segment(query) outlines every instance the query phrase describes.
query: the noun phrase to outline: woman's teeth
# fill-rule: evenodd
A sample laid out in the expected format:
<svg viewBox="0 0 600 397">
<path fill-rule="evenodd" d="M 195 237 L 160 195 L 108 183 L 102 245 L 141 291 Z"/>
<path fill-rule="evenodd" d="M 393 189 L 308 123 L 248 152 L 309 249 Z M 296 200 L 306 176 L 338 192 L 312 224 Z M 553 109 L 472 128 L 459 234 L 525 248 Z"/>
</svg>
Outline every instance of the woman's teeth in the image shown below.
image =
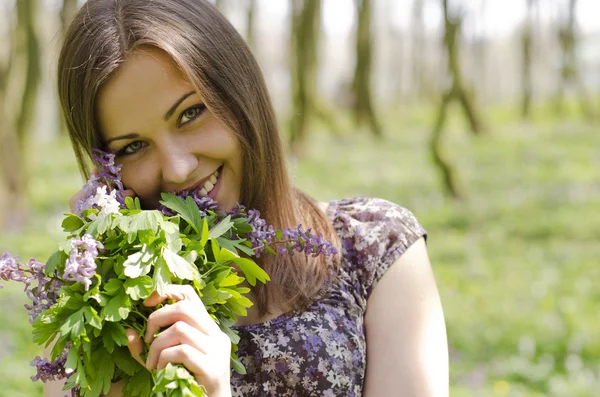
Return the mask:
<svg viewBox="0 0 600 397">
<path fill-rule="evenodd" d="M 214 186 L 216 183 L 219 175 L 219 171 L 218 170 L 209 177 L 209 178 L 203 185 L 203 186 L 199 191 L 198 190 L 196 195 L 202 197 L 200 196 L 205 196 L 213 190 Z"/>
</svg>

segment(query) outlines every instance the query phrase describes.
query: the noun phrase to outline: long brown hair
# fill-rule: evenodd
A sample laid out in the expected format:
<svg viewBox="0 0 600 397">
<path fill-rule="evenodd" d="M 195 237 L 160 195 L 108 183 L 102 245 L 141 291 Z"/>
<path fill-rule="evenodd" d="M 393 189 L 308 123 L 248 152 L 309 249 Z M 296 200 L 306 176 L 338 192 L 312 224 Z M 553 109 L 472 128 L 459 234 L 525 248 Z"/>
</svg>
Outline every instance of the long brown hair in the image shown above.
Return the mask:
<svg viewBox="0 0 600 397">
<path fill-rule="evenodd" d="M 89 176 L 88 162 L 93 148 L 103 148 L 96 118 L 96 99 L 98 91 L 133 51 L 142 46 L 153 46 L 168 53 L 201 94 L 207 107 L 235 133 L 243 149 L 244 176 L 242 181 L 240 203 L 260 211 L 266 221 L 276 227 L 293 227 L 300 223 L 322 232 L 324 236 L 338 246 L 338 242 L 333 228 L 315 201 L 290 184 L 286 167 L 283 147 L 269 95 L 260 69 L 244 40 L 212 4 L 204 0 L 89 0 L 79 11 L 68 29 L 58 62 L 58 91 L 67 127 L 80 168 L 85 177 Z M 263 257 L 260 262 L 271 277 L 271 282 L 265 287 L 259 284 L 255 289 L 260 316 L 274 309 L 299 309 L 307 306 L 322 290 L 326 276 L 338 260 L 322 257 L 315 259 L 300 255 L 290 256 Z"/>
</svg>

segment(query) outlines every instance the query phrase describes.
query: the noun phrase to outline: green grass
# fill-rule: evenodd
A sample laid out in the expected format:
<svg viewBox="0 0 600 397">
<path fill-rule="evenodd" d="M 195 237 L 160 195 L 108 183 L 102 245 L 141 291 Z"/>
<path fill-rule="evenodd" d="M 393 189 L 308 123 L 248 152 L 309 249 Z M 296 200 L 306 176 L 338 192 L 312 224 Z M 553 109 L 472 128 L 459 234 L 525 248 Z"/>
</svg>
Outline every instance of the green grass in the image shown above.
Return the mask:
<svg viewBox="0 0 600 397">
<path fill-rule="evenodd" d="M 560 123 L 541 112 L 532 123 L 520 123 L 514 114 L 504 109 L 489 110 L 486 136 L 475 138 L 465 128 L 464 122 L 453 111 L 444 143 L 445 154 L 457 168 L 461 184 L 469 194 L 464 203 L 453 202 L 442 193 L 439 173 L 432 165 L 426 149 L 433 114 L 417 109 L 413 113 L 386 118 L 386 141 L 376 142 L 364 131 L 334 137 L 318 127 L 309 144 L 310 154 L 300 160 L 290 160 L 293 182 L 320 201 L 359 195 L 384 197 L 411 209 L 430 233 L 428 246 L 445 312 L 451 351 L 452 396 L 592 396 L 600 387 L 600 330 L 596 308 L 600 297 L 595 281 L 600 279 L 598 263 L 600 256 L 600 163 L 598 130 L 568 113 Z M 58 227 L 69 196 L 82 184 L 67 141 L 33 144 L 30 151 L 32 175 L 30 223 L 20 234 L 0 233 L 0 249 L 44 259 L 54 248 L 61 235 Z M 33 369 L 27 365 L 39 349 L 31 345 L 23 295 L 19 288 L 9 287 L 0 292 L 0 375 L 0 397 L 39 396 L 41 387 L 28 381 Z"/>
</svg>

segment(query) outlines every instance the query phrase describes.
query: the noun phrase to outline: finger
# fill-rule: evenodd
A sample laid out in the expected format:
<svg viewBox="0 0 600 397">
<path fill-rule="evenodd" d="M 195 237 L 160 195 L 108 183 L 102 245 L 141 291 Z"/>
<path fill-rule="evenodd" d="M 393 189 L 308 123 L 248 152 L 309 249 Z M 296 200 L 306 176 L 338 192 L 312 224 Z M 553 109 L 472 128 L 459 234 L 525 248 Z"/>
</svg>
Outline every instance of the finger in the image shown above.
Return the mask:
<svg viewBox="0 0 600 397">
<path fill-rule="evenodd" d="M 159 334 L 152 343 L 150 347 L 145 366 L 150 370 L 155 367 L 161 352 L 166 349 L 175 346 L 183 344 L 188 345 L 198 350 L 203 354 L 207 354 L 207 346 L 210 346 L 211 338 L 185 322 L 180 321 L 175 323 L 164 331 Z"/>
<path fill-rule="evenodd" d="M 155 306 L 160 303 L 168 299 L 177 301 L 186 300 L 186 299 L 197 303 L 201 303 L 201 301 L 193 287 L 190 285 L 181 285 L 169 284 L 162 295 L 157 292 L 159 291 L 154 291 L 150 297 L 145 300 L 144 305 L 150 307 Z"/>
<path fill-rule="evenodd" d="M 127 329 L 126 332 L 128 343 L 128 347 L 132 357 L 138 361 L 141 365 L 145 367 L 145 363 L 141 356 L 143 352 L 143 342 L 141 338 L 135 330 L 131 329 Z"/>
<path fill-rule="evenodd" d="M 216 386 L 219 378 L 228 377 L 229 367 L 229 355 L 222 355 L 221 357 L 224 361 L 220 363 L 215 362 L 215 357 L 211 357 L 203 354 L 199 351 L 188 345 L 179 345 L 162 350 L 156 368 L 159 370 L 164 369 L 169 363 L 174 364 L 182 364 L 191 372 L 199 383 L 210 389 L 210 385 Z"/>
<path fill-rule="evenodd" d="M 123 198 L 128 197 L 135 198 L 136 196 L 136 194 L 134 190 L 132 189 L 125 189 L 121 192 L 123 197 Z"/>
<path fill-rule="evenodd" d="M 191 326 L 201 331 L 207 335 L 212 335 L 221 330 L 209 315 L 201 302 L 193 302 L 190 300 L 183 300 L 173 304 L 162 307 L 151 314 L 148 318 L 147 328 L 144 338 L 147 343 L 152 343 L 154 336 L 160 329 L 180 321 L 186 322 Z"/>
</svg>

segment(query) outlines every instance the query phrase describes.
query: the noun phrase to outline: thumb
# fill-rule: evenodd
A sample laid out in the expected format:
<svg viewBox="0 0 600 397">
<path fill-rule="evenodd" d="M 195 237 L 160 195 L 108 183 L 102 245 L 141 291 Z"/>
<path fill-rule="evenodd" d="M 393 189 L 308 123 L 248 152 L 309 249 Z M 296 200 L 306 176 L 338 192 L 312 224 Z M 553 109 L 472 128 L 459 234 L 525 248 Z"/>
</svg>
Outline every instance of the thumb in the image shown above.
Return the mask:
<svg viewBox="0 0 600 397">
<path fill-rule="evenodd" d="M 127 329 L 126 332 L 128 343 L 128 348 L 133 358 L 137 361 L 144 367 L 146 367 L 145 362 L 141 356 L 143 352 L 143 341 L 135 330 L 131 329 Z"/>
<path fill-rule="evenodd" d="M 128 197 L 135 198 L 136 196 L 136 194 L 134 190 L 132 189 L 124 189 L 122 192 L 123 198 Z"/>
</svg>

